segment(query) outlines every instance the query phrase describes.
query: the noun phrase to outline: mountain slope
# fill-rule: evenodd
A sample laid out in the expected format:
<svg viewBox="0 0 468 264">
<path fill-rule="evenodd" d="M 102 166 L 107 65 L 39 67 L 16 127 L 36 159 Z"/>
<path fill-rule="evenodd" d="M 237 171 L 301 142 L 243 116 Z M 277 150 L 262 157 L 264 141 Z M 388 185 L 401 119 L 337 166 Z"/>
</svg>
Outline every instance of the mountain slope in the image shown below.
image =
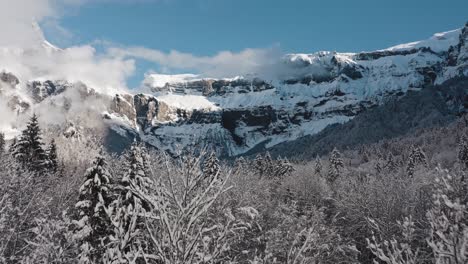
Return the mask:
<svg viewBox="0 0 468 264">
<path fill-rule="evenodd" d="M 230 156 L 242 154 L 262 146 L 268 148 L 280 143 L 289 141 L 320 132 L 329 125 L 345 123 L 367 109 L 380 105 L 390 98 L 403 96 L 409 91 L 417 91 L 425 87 L 440 83 L 457 76 L 464 76 L 467 72 L 467 28 L 436 34 L 429 40 L 411 43 L 373 52 L 351 53 L 321 52 L 313 54 L 288 54 L 270 71 L 277 71 L 276 79 L 246 78 L 217 79 L 201 78 L 195 75 L 149 75 L 145 82 L 148 93 L 135 96 L 136 124 L 140 128 L 139 135 L 147 142 L 159 148 L 173 151 L 177 148 L 208 142 L 224 150 L 224 154 Z M 141 105 L 142 101 L 149 102 L 148 105 Z"/>
<path fill-rule="evenodd" d="M 401 98 L 391 98 L 384 104 L 368 110 L 347 123 L 329 126 L 317 134 L 306 136 L 296 140 L 282 143 L 270 148 L 269 152 L 274 156 L 281 156 L 299 160 L 311 160 L 317 155 L 322 155 L 328 153 L 335 147 L 343 149 L 374 143 L 384 139 L 395 138 L 423 129 L 438 126 L 444 126 L 456 120 L 458 116 L 468 113 L 468 77 L 461 77 L 447 81 L 442 84 L 425 88 L 421 91 L 411 91 Z"/>
<path fill-rule="evenodd" d="M 254 73 L 249 77 L 239 77 L 219 79 L 201 77 L 193 74 L 173 75 L 151 74 L 145 79 L 143 93 L 99 86 L 97 82 L 81 82 L 76 80 L 35 78 L 25 79 L 7 71 L 0 74 L 0 102 L 19 115 L 32 110 L 42 111 L 46 117 L 52 112 L 59 116 L 51 118 L 55 123 L 64 122 L 73 123 L 79 116 L 82 124 L 86 123 L 87 116 L 92 114 L 93 125 L 110 128 L 107 140 L 109 146 L 119 149 L 136 137 L 157 148 L 173 152 L 196 145 L 214 145 L 224 156 L 236 156 L 264 148 L 270 148 L 281 143 L 296 140 L 325 131 L 326 126 L 346 123 L 368 110 L 409 94 L 429 96 L 416 91 L 468 75 L 468 24 L 462 29 L 436 34 L 428 40 L 410 43 L 372 52 L 351 53 L 321 52 L 310 54 L 288 54 L 274 65 L 265 66 L 262 73 Z M 49 53 L 67 52 L 57 49 L 47 49 Z M 14 134 L 15 129 L 9 121 L 3 127 L 10 124 L 9 131 Z"/>
</svg>

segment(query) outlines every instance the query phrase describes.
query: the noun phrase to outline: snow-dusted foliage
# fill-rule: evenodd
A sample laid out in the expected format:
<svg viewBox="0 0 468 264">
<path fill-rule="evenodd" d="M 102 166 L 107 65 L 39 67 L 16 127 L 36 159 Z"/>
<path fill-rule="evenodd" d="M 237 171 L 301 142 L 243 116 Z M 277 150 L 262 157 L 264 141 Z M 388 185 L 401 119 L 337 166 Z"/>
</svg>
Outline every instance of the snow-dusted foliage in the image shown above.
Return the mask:
<svg viewBox="0 0 468 264">
<path fill-rule="evenodd" d="M 320 159 L 318 155 L 317 156 L 315 160 L 314 169 L 315 174 L 320 175 L 322 171 L 323 167 Z"/>
<path fill-rule="evenodd" d="M 341 171 L 344 167 L 344 165 L 343 161 L 341 157 L 341 153 L 335 148 L 330 155 L 329 160 L 329 166 L 327 174 L 327 179 L 330 183 L 334 183 L 340 176 Z"/>
<path fill-rule="evenodd" d="M 79 258 L 81 263 L 85 264 L 90 263 L 98 263 L 105 251 L 106 246 L 109 242 L 112 231 L 110 227 L 110 221 L 106 213 L 106 209 L 112 201 L 111 192 L 111 176 L 107 168 L 106 160 L 102 155 L 95 158 L 92 166 L 86 171 L 85 180 L 79 190 L 79 199 L 75 206 L 79 213 L 79 219 L 74 222 L 76 227 L 75 232 L 75 238 L 80 246 L 80 253 Z"/>
<path fill-rule="evenodd" d="M 41 130 L 38 123 L 38 117 L 34 114 L 31 118 L 27 125 L 26 129 L 22 131 L 20 138 L 15 142 L 13 155 L 23 166 L 39 173 L 44 171 L 47 167 L 48 161 L 47 154 L 44 149 L 42 139 Z"/>
<path fill-rule="evenodd" d="M 367 240 L 371 251 L 379 260 L 387 264 L 410 264 L 427 263 L 431 261 L 436 264 L 467 263 L 468 259 L 468 234 L 467 185 L 463 177 L 455 176 L 451 176 L 448 171 L 437 168 L 433 194 L 433 203 L 431 208 L 427 212 L 428 235 L 425 239 L 427 243 L 426 245 L 418 243 L 419 236 L 416 224 L 411 216 L 405 218 L 403 222 L 398 221 L 398 225 L 401 231 L 401 236 L 397 237 L 395 236 L 389 240 L 379 241 L 374 233 L 371 239 Z M 382 233 L 379 224 L 372 219 L 369 219 L 377 232 Z M 430 251 L 426 252 L 428 248 Z"/>
<path fill-rule="evenodd" d="M 262 264 L 289 263 L 352 264 L 356 263 L 417 264 L 435 263 L 439 264 L 466 263 L 467 241 L 467 193 L 466 173 L 460 153 L 463 145 L 463 137 L 468 131 L 467 123 L 458 122 L 448 126 L 421 131 L 410 135 L 352 149 L 342 149 L 308 161 L 292 162 L 266 154 L 256 158 L 244 157 L 232 162 L 201 151 L 172 157 L 163 153 L 149 151 L 136 143 L 123 155 L 105 155 L 92 159 L 98 148 L 93 140 L 76 140 L 61 136 L 56 137 L 56 147 L 61 159 L 58 173 L 44 173 L 42 181 L 34 181 L 38 174 L 24 167 L 11 153 L 5 152 L 0 160 L 0 238 L 0 263 L 42 263 L 73 264 L 83 263 L 126 264 L 253 263 Z M 340 174 L 331 183 L 327 177 L 327 169 L 320 169 L 323 163 L 325 168 L 337 166 Z M 415 164 L 412 177 L 408 177 L 406 166 L 412 159 Z M 45 134 L 47 139 L 57 136 Z"/>
<path fill-rule="evenodd" d="M 427 240 L 428 245 L 432 249 L 435 259 L 435 264 L 462 263 L 468 263 L 468 183 L 464 177 L 450 175 L 447 171 L 442 171 L 436 180 L 433 206 L 428 212 L 427 215 L 430 226 L 429 238 Z"/>
<path fill-rule="evenodd" d="M 229 189 L 227 185 L 230 176 L 224 169 L 222 172 L 215 158 L 212 153 L 205 158 L 203 154 L 198 157 L 185 157 L 175 161 L 166 160 L 157 183 L 157 188 L 154 196 L 148 198 L 152 205 L 154 217 L 148 221 L 148 228 L 154 249 L 154 258 L 161 263 L 222 263 L 235 260 L 228 258 L 229 254 L 236 242 L 241 239 L 244 233 L 253 228 L 259 213 L 253 208 L 249 207 L 232 208 L 230 205 L 222 209 L 217 202 Z"/>
<path fill-rule="evenodd" d="M 276 159 L 272 159 L 271 154 L 267 152 L 263 155 L 258 154 L 253 162 L 256 171 L 260 177 L 266 177 L 272 179 L 281 179 L 286 176 L 290 175 L 294 169 L 287 159 L 282 159 L 280 158 Z"/>
<path fill-rule="evenodd" d="M 52 139 L 49 145 L 46 150 L 46 152 L 48 160 L 48 169 L 52 172 L 56 173 L 58 168 L 58 164 L 57 147 L 54 139 Z"/>
<path fill-rule="evenodd" d="M 401 230 L 401 234 L 402 238 L 398 240 L 395 237 L 388 241 L 379 241 L 373 233 L 372 237 L 368 241 L 369 247 L 373 254 L 381 261 L 387 264 L 412 264 L 425 263 L 426 260 L 418 248 L 412 248 L 411 244 L 417 239 L 415 232 L 415 224 L 411 218 L 405 218 L 403 222 L 398 221 L 398 225 Z M 368 220 L 379 231 L 379 225 L 371 219 Z"/>
<path fill-rule="evenodd" d="M 210 152 L 207 157 L 203 164 L 203 172 L 205 175 L 205 177 L 213 177 L 219 174 L 220 172 L 220 166 L 219 161 L 214 152 Z"/>
<path fill-rule="evenodd" d="M 458 149 L 458 158 L 460 163 L 467 169 L 468 169 L 468 143 L 466 137 L 462 137 L 462 138 L 460 141 Z"/>
<path fill-rule="evenodd" d="M 59 219 L 41 218 L 37 218 L 34 220 L 35 226 L 30 230 L 34 237 L 26 242 L 33 248 L 29 254 L 24 256 L 21 260 L 21 264 L 52 263 L 74 263 L 76 260 L 76 254 L 75 245 L 72 232 L 70 230 L 71 220 L 67 217 L 65 212 Z"/>
<path fill-rule="evenodd" d="M 5 134 L 1 132 L 0 133 L 0 155 L 4 153 L 6 145 L 5 138 Z"/>
<path fill-rule="evenodd" d="M 427 164 L 427 160 L 426 155 L 423 150 L 419 147 L 415 146 L 412 146 L 410 153 L 408 157 L 408 161 L 406 170 L 409 177 L 411 177 L 414 175 L 415 167 L 418 165 L 423 164 Z"/>
<path fill-rule="evenodd" d="M 153 182 L 150 176 L 149 157 L 146 149 L 141 145 L 135 142 L 130 149 L 125 155 L 126 161 L 125 172 L 116 189 L 117 193 L 117 198 L 110 207 L 107 214 L 111 221 L 114 234 L 109 244 L 109 247 L 105 255 L 107 263 L 134 263 L 134 261 L 142 261 L 148 248 L 144 233 L 145 227 L 145 219 L 151 211 L 151 204 L 147 200 L 150 190 L 153 186 Z"/>
</svg>

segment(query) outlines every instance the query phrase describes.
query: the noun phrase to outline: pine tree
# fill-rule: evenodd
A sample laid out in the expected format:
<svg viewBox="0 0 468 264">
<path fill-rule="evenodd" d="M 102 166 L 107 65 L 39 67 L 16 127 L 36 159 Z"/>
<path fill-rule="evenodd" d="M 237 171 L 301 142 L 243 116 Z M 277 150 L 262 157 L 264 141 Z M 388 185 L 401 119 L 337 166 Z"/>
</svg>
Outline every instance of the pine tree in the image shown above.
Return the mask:
<svg viewBox="0 0 468 264">
<path fill-rule="evenodd" d="M 320 175 L 321 175 L 321 174 L 323 167 L 321 163 L 320 157 L 317 155 L 315 160 L 314 169 L 315 174 Z"/>
<path fill-rule="evenodd" d="M 242 172 L 242 171 L 247 169 L 248 171 L 248 162 L 242 157 L 235 159 L 233 171 L 234 173 L 238 173 Z"/>
<path fill-rule="evenodd" d="M 111 202 L 110 183 L 111 185 L 111 176 L 107 168 L 107 164 L 103 156 L 99 155 L 93 162 L 93 166 L 86 171 L 85 180 L 79 191 L 80 192 L 79 201 L 75 206 L 79 211 L 80 220 L 74 222 L 77 226 L 75 232 L 75 238 L 79 241 L 80 247 L 80 263 L 100 263 L 101 258 L 105 251 L 105 246 L 109 243 L 112 232 L 110 228 L 110 220 L 105 210 Z"/>
<path fill-rule="evenodd" d="M 131 147 L 130 151 L 127 154 L 127 162 L 128 170 L 122 179 L 121 183 L 124 188 L 125 195 L 128 204 L 132 204 L 135 208 L 136 203 L 141 203 L 145 204 L 143 200 L 141 199 L 140 194 L 147 194 L 152 183 L 153 183 L 149 176 L 149 172 L 148 155 L 145 148 L 137 143 L 134 143 Z"/>
<path fill-rule="evenodd" d="M 218 177 L 220 172 L 220 168 L 219 161 L 217 158 L 215 153 L 214 152 L 210 152 L 207 157 L 203 164 L 203 172 L 206 178 L 207 177 Z"/>
<path fill-rule="evenodd" d="M 375 170 L 378 174 L 382 172 L 382 166 L 380 160 L 377 160 L 377 161 L 374 167 Z"/>
<path fill-rule="evenodd" d="M 262 172 L 262 177 L 265 176 L 268 178 L 272 178 L 275 177 L 275 165 L 271 156 L 269 152 L 268 153 L 267 151 L 263 157 L 263 162 L 261 170 Z"/>
<path fill-rule="evenodd" d="M 333 183 L 339 178 L 341 171 L 344 167 L 344 163 L 342 158 L 341 157 L 341 153 L 335 148 L 334 148 L 330 156 L 329 161 L 329 167 L 327 180 L 331 183 Z"/>
<path fill-rule="evenodd" d="M 12 155 L 14 154 L 15 149 L 17 142 L 17 141 L 16 137 L 15 137 L 12 142 L 9 146 L 8 152 Z"/>
<path fill-rule="evenodd" d="M 6 142 L 5 141 L 5 137 L 4 133 L 0 132 L 0 154 L 3 154 L 5 150 L 5 146 Z"/>
<path fill-rule="evenodd" d="M 13 156 L 25 167 L 31 170 L 39 173 L 44 171 L 47 167 L 48 162 L 46 153 L 43 147 L 41 132 L 38 122 L 37 116 L 34 114 L 31 118 L 28 124 L 26 129 L 22 131 L 22 134 L 19 139 L 14 146 Z"/>
<path fill-rule="evenodd" d="M 56 140 L 52 139 L 47 149 L 47 155 L 49 163 L 48 162 L 48 167 L 50 170 L 51 171 L 55 173 L 57 171 L 58 165 L 57 149 L 56 146 L 55 141 Z"/>
<path fill-rule="evenodd" d="M 407 174 L 409 177 L 413 177 L 417 165 L 423 164 L 427 164 L 427 160 L 426 156 L 424 152 L 420 147 L 413 146 L 412 145 L 410 154 L 408 158 L 408 162 L 406 170 Z"/>
<path fill-rule="evenodd" d="M 265 160 L 263 156 L 259 154 L 258 154 L 254 160 L 253 163 L 255 169 L 261 178 L 263 176 L 265 167 Z"/>
<path fill-rule="evenodd" d="M 468 145 L 466 137 L 462 137 L 462 138 L 459 144 L 458 152 L 458 156 L 459 162 L 463 165 L 465 169 L 468 168 Z"/>
<path fill-rule="evenodd" d="M 277 179 L 281 179 L 285 177 L 286 176 L 291 175 L 291 174 L 294 170 L 294 168 L 290 162 L 286 159 L 282 159 L 280 158 L 273 163 L 275 164 L 273 167 L 273 177 Z"/>
<path fill-rule="evenodd" d="M 366 163 L 370 161 L 370 155 L 369 150 L 365 147 L 360 147 L 359 151 L 357 152 L 361 155 L 361 159 L 363 163 Z"/>
<path fill-rule="evenodd" d="M 435 260 L 433 263 L 449 264 L 468 263 L 468 206 L 466 202 L 466 186 L 463 182 L 463 176 L 455 175 L 449 175 L 447 171 L 439 170 L 440 175 L 434 183 L 435 190 L 433 196 L 433 205 L 427 214 L 427 219 L 430 225 L 429 236 L 427 240 L 428 246 L 432 249 Z"/>
<path fill-rule="evenodd" d="M 118 241 L 118 248 L 124 256 L 133 252 L 137 252 L 145 243 L 142 236 L 144 225 L 143 215 L 151 211 L 150 206 L 144 196 L 148 194 L 153 181 L 149 178 L 149 170 L 147 153 L 144 147 L 135 142 L 132 146 L 126 157 L 128 170 L 120 182 L 121 189 L 119 201 L 116 207 L 117 220 L 119 232 L 118 236 L 124 238 L 122 241 Z"/>
<path fill-rule="evenodd" d="M 395 158 L 391 152 L 387 157 L 385 168 L 389 171 L 392 172 L 396 171 L 398 167 L 397 160 L 396 162 Z"/>
</svg>

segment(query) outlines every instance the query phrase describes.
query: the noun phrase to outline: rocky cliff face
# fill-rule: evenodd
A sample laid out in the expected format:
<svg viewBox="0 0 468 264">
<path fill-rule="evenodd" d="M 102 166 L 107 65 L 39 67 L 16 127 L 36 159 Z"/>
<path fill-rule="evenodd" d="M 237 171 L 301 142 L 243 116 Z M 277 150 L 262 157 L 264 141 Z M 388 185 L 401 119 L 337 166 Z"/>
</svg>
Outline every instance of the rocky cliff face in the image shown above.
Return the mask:
<svg viewBox="0 0 468 264">
<path fill-rule="evenodd" d="M 260 78 L 206 79 L 198 79 L 196 75 L 150 75 L 145 82 L 149 92 L 145 95 L 135 95 L 132 102 L 137 112 L 136 117 L 130 118 L 140 130 L 141 137 L 154 146 L 172 151 L 176 148 L 191 146 L 200 142 L 209 142 L 222 147 L 227 155 L 242 154 L 259 146 L 269 147 L 307 135 L 315 134 L 329 125 L 348 121 L 367 109 L 380 105 L 390 98 L 401 97 L 411 90 L 416 91 L 458 76 L 467 75 L 467 37 L 468 26 L 463 29 L 437 34 L 428 40 L 405 44 L 378 51 L 357 53 L 320 52 L 312 54 L 288 54 L 279 66 L 282 72 L 281 77 L 274 80 L 268 80 Z M 128 117 L 133 115 L 122 114 Z"/>
<path fill-rule="evenodd" d="M 328 125 L 347 122 L 364 111 L 382 104 L 388 100 L 403 96 L 410 90 L 414 91 L 461 76 L 466 76 L 468 72 L 468 25 L 462 29 L 436 34 L 431 39 L 401 45 L 378 51 L 354 53 L 320 52 L 312 54 L 289 54 L 277 65 L 277 78 L 266 78 L 259 76 L 252 78 L 239 77 L 227 79 L 200 78 L 192 74 L 176 75 L 150 74 L 145 81 L 146 93 L 142 94 L 121 93 L 116 95 L 99 95 L 84 84 L 50 80 L 26 80 L 27 99 L 13 92 L 21 81 L 9 72 L 0 74 L 0 89 L 2 96 L 10 98 L 11 107 L 24 112 L 32 105 L 50 103 L 52 98 L 62 98 L 60 106 L 69 110 L 74 97 L 101 100 L 97 108 L 113 131 L 125 137 L 138 137 L 153 146 L 173 152 L 179 149 L 206 143 L 212 144 L 229 156 L 238 155 L 259 147 L 269 147 L 322 131 Z M 75 91 L 71 97 L 70 90 Z"/>
</svg>

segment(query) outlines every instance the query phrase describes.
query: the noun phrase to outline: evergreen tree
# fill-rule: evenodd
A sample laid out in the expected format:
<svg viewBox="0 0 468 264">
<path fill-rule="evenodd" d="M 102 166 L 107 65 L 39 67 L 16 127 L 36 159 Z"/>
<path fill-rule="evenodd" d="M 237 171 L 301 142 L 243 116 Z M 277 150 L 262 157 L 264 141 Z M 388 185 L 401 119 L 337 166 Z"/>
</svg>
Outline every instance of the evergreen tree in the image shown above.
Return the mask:
<svg viewBox="0 0 468 264">
<path fill-rule="evenodd" d="M 458 156 L 459 162 L 463 165 L 465 169 L 468 168 L 468 145 L 466 137 L 462 137 L 462 138 L 459 144 L 458 152 Z"/>
<path fill-rule="evenodd" d="M 132 252 L 136 252 L 145 245 L 143 236 L 144 224 L 143 216 L 151 210 L 150 206 L 144 196 L 148 194 L 153 181 L 149 178 L 149 170 L 147 153 L 144 147 L 135 142 L 132 146 L 126 157 L 128 170 L 120 182 L 121 190 L 116 209 L 117 220 L 120 234 L 118 236 L 125 239 L 117 242 L 121 244 L 117 246 L 123 255 L 131 254 Z"/>
<path fill-rule="evenodd" d="M 408 158 L 408 162 L 406 170 L 407 174 L 409 177 L 413 177 L 415 170 L 417 165 L 423 164 L 427 164 L 427 160 L 426 156 L 424 152 L 420 147 L 412 146 L 411 149 L 410 154 Z"/>
<path fill-rule="evenodd" d="M 14 154 L 15 149 L 17 141 L 16 137 L 15 137 L 12 142 L 9 146 L 8 152 L 12 155 Z"/>
<path fill-rule="evenodd" d="M 369 150 L 365 147 L 360 147 L 359 151 L 358 152 L 361 156 L 362 162 L 365 163 L 366 163 L 370 161 L 370 155 Z"/>
<path fill-rule="evenodd" d="M 392 172 L 396 171 L 398 167 L 397 160 L 396 162 L 395 158 L 391 152 L 387 157 L 385 168 L 389 171 Z"/>
<path fill-rule="evenodd" d="M 342 158 L 341 157 L 341 153 L 335 148 L 334 148 L 329 158 L 329 167 L 327 180 L 331 183 L 333 183 L 339 178 L 341 171 L 344 167 L 344 163 Z"/>
<path fill-rule="evenodd" d="M 382 172 L 382 166 L 380 160 L 377 160 L 377 161 L 374 167 L 375 170 L 378 174 Z"/>
<path fill-rule="evenodd" d="M 0 132 L 0 154 L 4 154 L 3 153 L 5 150 L 5 146 L 6 142 L 5 141 L 5 137 L 4 133 Z"/>
<path fill-rule="evenodd" d="M 131 147 L 130 151 L 127 154 L 127 162 L 128 170 L 122 179 L 121 183 L 124 188 L 124 192 L 127 203 L 133 205 L 134 208 L 137 203 L 141 203 L 146 206 L 144 201 L 140 195 L 143 194 L 147 194 L 152 183 L 153 183 L 149 176 L 149 172 L 148 155 L 145 148 L 137 143 L 134 143 Z"/>
<path fill-rule="evenodd" d="M 104 157 L 100 155 L 93 161 L 93 166 L 86 171 L 85 177 L 85 181 L 80 189 L 79 202 L 75 205 L 79 212 L 80 219 L 74 223 L 78 226 L 75 232 L 75 238 L 79 241 L 80 249 L 80 263 L 101 263 L 101 258 L 105 251 L 105 246 L 109 243 L 112 232 L 110 228 L 110 220 L 105 210 L 111 202 L 111 195 L 110 190 L 111 176 L 107 168 L 107 164 Z"/>
<path fill-rule="evenodd" d="M 248 162 L 242 157 L 235 159 L 233 171 L 235 173 L 239 173 L 244 170 L 248 170 Z"/>
<path fill-rule="evenodd" d="M 56 146 L 55 141 L 56 140 L 52 139 L 47 149 L 47 155 L 49 163 L 48 166 L 51 171 L 55 173 L 57 171 L 58 165 L 57 150 Z"/>
<path fill-rule="evenodd" d="M 291 163 L 286 159 L 282 159 L 280 158 L 274 162 L 273 171 L 273 177 L 277 179 L 281 179 L 291 174 L 294 170 L 294 169 Z"/>
<path fill-rule="evenodd" d="M 320 175 L 321 175 L 321 174 L 323 167 L 321 163 L 320 157 L 317 155 L 315 160 L 314 169 L 315 174 Z"/>
<path fill-rule="evenodd" d="M 274 178 L 275 176 L 275 165 L 273 160 L 269 152 L 266 152 L 262 159 L 263 163 L 261 165 L 261 169 L 260 169 L 262 173 L 261 175 L 262 177 L 265 176 L 268 178 Z"/>
<path fill-rule="evenodd" d="M 47 167 L 48 161 L 46 152 L 43 147 L 41 132 L 38 122 L 37 116 L 34 114 L 31 118 L 28 124 L 26 129 L 22 131 L 22 134 L 19 139 L 14 146 L 13 156 L 25 167 L 33 171 L 38 172 L 43 172 Z"/>
<path fill-rule="evenodd" d="M 259 175 L 261 178 L 264 175 L 265 171 L 265 166 L 266 162 L 264 157 L 260 154 L 258 154 L 254 160 L 253 164 L 256 171 Z"/>
<path fill-rule="evenodd" d="M 220 170 L 220 168 L 219 161 L 214 152 L 210 152 L 207 157 L 203 164 L 203 172 L 206 178 L 209 177 L 215 177 L 219 176 Z"/>
</svg>

